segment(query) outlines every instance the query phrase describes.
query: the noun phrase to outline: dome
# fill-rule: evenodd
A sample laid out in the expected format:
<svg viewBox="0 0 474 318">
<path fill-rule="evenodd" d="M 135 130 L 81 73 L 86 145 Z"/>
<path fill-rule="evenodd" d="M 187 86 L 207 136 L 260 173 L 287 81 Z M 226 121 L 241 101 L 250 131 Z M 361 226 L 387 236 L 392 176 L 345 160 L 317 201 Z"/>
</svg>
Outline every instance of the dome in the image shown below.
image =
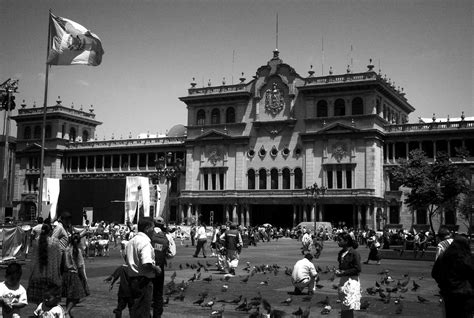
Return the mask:
<svg viewBox="0 0 474 318">
<path fill-rule="evenodd" d="M 181 124 L 176 124 L 178 125 L 174 125 L 168 132 L 167 136 L 170 137 L 183 137 L 187 135 L 187 132 L 185 126 Z"/>
</svg>

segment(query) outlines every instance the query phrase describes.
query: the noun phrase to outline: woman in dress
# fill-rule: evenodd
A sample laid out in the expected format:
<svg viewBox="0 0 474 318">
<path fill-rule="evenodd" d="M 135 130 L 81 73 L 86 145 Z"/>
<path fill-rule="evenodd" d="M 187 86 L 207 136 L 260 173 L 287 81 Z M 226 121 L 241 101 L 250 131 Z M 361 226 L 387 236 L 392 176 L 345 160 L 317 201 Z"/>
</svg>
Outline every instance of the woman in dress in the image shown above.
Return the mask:
<svg viewBox="0 0 474 318">
<path fill-rule="evenodd" d="M 39 304 L 43 301 L 46 294 L 51 288 L 55 287 L 60 288 L 62 283 L 61 278 L 61 249 L 58 241 L 50 236 L 52 232 L 51 226 L 48 224 L 43 224 L 40 232 L 39 239 L 34 241 L 33 245 L 32 268 L 27 289 L 27 295 L 29 302 Z"/>
<path fill-rule="evenodd" d="M 62 289 L 63 287 L 63 297 L 66 297 L 66 314 L 72 318 L 71 311 L 80 300 L 90 294 L 85 271 L 85 264 L 81 249 L 80 250 L 81 235 L 75 232 L 71 237 L 69 246 L 68 246 L 63 254 L 63 267 L 64 269 L 62 283 L 63 281 Z"/>
<path fill-rule="evenodd" d="M 338 245 L 342 248 L 338 255 L 339 269 L 334 272 L 340 278 L 339 287 L 339 298 L 341 302 L 341 318 L 353 318 L 354 316 L 353 310 L 360 310 L 361 291 L 360 288 L 359 275 L 361 271 L 361 267 L 360 256 L 356 249 L 359 246 L 352 236 L 348 233 L 341 233 L 338 237 Z"/>
</svg>

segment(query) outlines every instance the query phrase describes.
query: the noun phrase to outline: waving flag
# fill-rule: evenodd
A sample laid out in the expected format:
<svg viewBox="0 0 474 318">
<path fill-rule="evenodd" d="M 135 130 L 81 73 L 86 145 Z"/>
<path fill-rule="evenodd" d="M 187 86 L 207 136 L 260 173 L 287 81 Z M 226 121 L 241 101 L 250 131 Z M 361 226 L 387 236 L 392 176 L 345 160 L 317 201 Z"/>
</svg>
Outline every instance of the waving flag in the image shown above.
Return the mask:
<svg viewBox="0 0 474 318">
<path fill-rule="evenodd" d="M 88 65 L 95 66 L 100 65 L 104 53 L 101 41 L 97 35 L 91 32 L 81 25 L 71 20 L 56 16 L 50 13 L 50 44 L 47 64 L 52 65 Z"/>
</svg>

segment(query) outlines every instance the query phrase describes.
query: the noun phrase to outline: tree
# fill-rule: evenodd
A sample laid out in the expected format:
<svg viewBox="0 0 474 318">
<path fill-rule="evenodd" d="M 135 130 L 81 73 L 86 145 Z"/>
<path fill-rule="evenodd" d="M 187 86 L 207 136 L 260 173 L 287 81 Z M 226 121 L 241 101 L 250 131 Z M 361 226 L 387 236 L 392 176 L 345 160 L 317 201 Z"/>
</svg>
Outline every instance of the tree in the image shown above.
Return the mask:
<svg viewBox="0 0 474 318">
<path fill-rule="evenodd" d="M 393 168 L 392 173 L 392 177 L 401 185 L 411 189 L 405 201 L 408 206 L 414 209 L 418 209 L 425 208 L 428 212 L 429 220 L 431 231 L 435 233 L 433 225 L 433 217 L 443 210 L 445 207 L 450 206 L 456 208 L 459 203 L 459 195 L 469 193 L 469 187 L 465 170 L 462 166 L 452 163 L 446 153 L 438 152 L 435 162 L 430 163 L 422 150 L 418 149 L 409 152 L 409 160 L 402 160 L 399 166 Z"/>
</svg>

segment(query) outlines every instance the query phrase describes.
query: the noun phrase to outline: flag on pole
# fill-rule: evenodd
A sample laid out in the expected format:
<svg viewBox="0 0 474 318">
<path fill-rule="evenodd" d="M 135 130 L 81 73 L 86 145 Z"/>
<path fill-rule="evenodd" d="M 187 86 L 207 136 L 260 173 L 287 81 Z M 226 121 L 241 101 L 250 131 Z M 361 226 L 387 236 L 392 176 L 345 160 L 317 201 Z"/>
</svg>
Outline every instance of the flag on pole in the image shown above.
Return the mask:
<svg viewBox="0 0 474 318">
<path fill-rule="evenodd" d="M 97 35 L 91 32 L 81 25 L 71 20 L 56 16 L 51 13 L 49 18 L 50 28 L 49 53 L 48 55 L 47 64 L 52 65 L 88 65 L 95 66 L 100 65 L 104 52 L 101 41 Z"/>
</svg>

